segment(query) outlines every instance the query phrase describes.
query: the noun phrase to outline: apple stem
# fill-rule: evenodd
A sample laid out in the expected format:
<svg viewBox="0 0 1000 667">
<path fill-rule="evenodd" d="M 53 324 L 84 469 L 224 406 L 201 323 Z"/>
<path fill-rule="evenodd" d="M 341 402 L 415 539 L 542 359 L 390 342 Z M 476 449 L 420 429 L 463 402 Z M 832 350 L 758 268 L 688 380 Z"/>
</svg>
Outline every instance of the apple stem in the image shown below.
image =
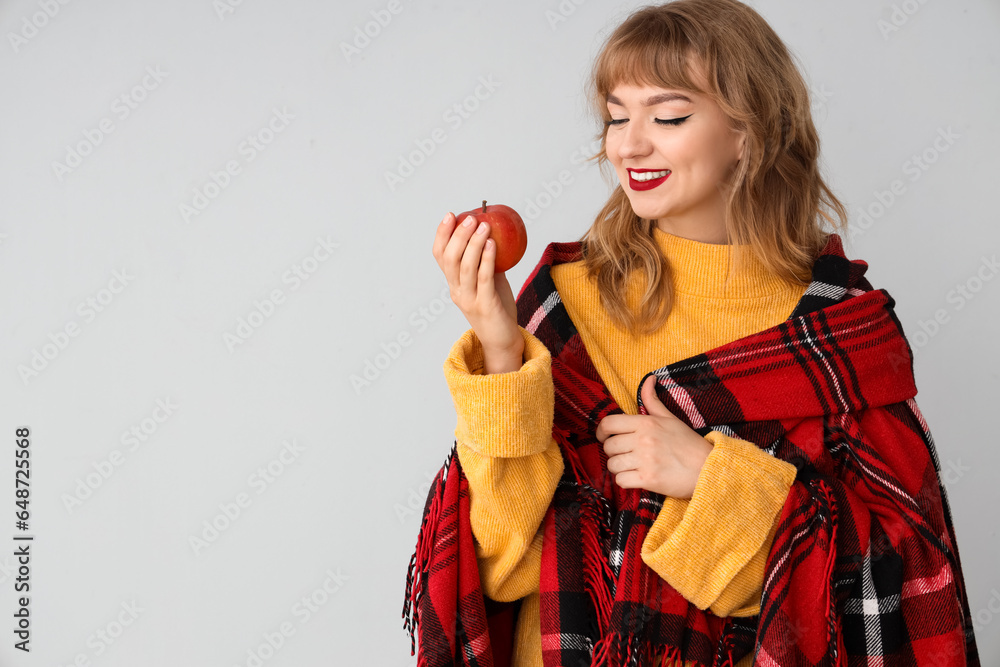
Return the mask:
<svg viewBox="0 0 1000 667">
<path fill-rule="evenodd" d="M 486 211 L 486 200 L 483 200 L 483 206 L 482 213 L 485 213 Z"/>
</svg>

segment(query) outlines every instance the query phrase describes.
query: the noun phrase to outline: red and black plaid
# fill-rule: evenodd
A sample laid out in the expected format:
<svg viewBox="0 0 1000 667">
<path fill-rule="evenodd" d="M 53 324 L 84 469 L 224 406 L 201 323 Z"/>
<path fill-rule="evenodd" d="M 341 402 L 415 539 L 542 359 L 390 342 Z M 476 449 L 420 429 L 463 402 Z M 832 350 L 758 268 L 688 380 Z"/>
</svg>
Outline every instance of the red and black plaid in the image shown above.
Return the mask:
<svg viewBox="0 0 1000 667">
<path fill-rule="evenodd" d="M 540 585 L 542 651 L 545 666 L 650 665 L 680 659 L 702 667 L 728 667 L 750 652 L 759 666 L 980 667 L 979 658 L 950 510 L 933 439 L 917 405 L 911 352 L 893 308 L 895 299 L 863 278 L 868 263 L 845 258 L 840 237 L 833 234 L 813 265 L 812 280 L 790 317 L 776 326 L 654 370 L 657 395 L 670 411 L 703 436 L 713 429 L 750 442 L 799 469 L 781 514 L 765 570 L 760 613 L 750 618 L 719 617 L 690 603 L 642 561 L 640 548 L 665 499 L 659 493 L 617 487 L 595 430 L 605 415 L 623 412 L 600 379 L 551 279 L 551 266 L 581 259 L 582 242 L 550 243 L 517 298 L 518 322 L 550 349 L 555 396 L 554 434 L 567 465 L 540 528 L 544 533 Z M 419 667 L 468 666 L 491 667 L 509 664 L 513 627 L 522 602 L 498 603 L 483 596 L 469 517 L 469 489 L 454 446 L 429 491 L 415 553 L 410 561 L 403 615 L 412 638 L 419 622 Z M 647 414 L 637 389 L 639 414 Z"/>
</svg>

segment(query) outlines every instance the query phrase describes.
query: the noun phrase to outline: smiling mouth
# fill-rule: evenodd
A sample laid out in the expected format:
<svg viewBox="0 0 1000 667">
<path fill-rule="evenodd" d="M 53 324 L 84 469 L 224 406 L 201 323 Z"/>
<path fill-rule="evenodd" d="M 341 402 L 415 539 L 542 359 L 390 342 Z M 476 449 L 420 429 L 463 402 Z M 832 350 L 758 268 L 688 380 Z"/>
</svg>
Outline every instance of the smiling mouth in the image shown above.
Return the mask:
<svg viewBox="0 0 1000 667">
<path fill-rule="evenodd" d="M 631 179 L 639 182 L 643 182 L 665 177 L 672 172 L 669 170 L 664 170 L 656 171 L 646 170 L 638 171 L 629 169 L 628 171 Z"/>
<path fill-rule="evenodd" d="M 650 190 L 657 187 L 666 181 L 671 174 L 671 170 L 650 170 L 634 171 L 628 168 L 629 180 L 629 186 L 632 191 L 639 191 Z"/>
</svg>

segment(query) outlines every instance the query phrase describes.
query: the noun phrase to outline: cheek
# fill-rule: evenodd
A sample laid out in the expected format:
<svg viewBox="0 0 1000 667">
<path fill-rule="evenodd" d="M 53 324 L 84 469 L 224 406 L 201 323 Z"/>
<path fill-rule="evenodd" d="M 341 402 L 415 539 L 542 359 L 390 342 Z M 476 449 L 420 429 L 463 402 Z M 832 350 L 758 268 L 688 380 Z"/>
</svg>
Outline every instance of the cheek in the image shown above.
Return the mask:
<svg viewBox="0 0 1000 667">
<path fill-rule="evenodd" d="M 724 173 L 731 165 L 735 158 L 733 142 L 720 132 L 707 137 L 704 143 L 704 154 L 707 159 L 713 173 L 720 174 Z"/>
<path fill-rule="evenodd" d="M 678 142 L 671 154 L 672 160 L 678 171 L 682 171 L 692 183 L 699 183 L 705 186 L 710 185 L 722 177 L 729 165 L 728 149 L 713 138 L 703 141 Z"/>
<path fill-rule="evenodd" d="M 710 160 L 715 148 L 712 141 L 701 132 L 697 131 L 690 131 L 682 134 L 678 133 L 671 137 L 669 142 L 664 142 L 662 149 L 665 155 L 669 157 L 671 162 L 676 163 L 679 169 L 704 165 L 706 160 Z"/>
<path fill-rule="evenodd" d="M 609 159 L 614 165 L 622 162 L 618 153 L 619 147 L 619 142 L 610 135 L 609 134 L 605 141 L 605 151 Z"/>
</svg>

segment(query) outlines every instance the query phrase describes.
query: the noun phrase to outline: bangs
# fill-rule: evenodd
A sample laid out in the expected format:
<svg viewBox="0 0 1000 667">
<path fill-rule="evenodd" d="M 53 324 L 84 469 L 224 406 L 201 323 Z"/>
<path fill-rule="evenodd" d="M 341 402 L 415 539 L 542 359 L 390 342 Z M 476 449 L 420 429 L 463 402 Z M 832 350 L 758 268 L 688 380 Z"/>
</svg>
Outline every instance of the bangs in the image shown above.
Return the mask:
<svg viewBox="0 0 1000 667">
<path fill-rule="evenodd" d="M 608 112 L 606 106 L 607 96 L 619 85 L 651 86 L 692 91 L 706 94 L 691 77 L 691 65 L 698 61 L 695 48 L 675 26 L 667 22 L 648 22 L 636 23 L 631 31 L 626 29 L 603 53 L 596 64 L 593 80 L 596 105 L 600 105 L 600 115 L 607 118 Z"/>
</svg>

